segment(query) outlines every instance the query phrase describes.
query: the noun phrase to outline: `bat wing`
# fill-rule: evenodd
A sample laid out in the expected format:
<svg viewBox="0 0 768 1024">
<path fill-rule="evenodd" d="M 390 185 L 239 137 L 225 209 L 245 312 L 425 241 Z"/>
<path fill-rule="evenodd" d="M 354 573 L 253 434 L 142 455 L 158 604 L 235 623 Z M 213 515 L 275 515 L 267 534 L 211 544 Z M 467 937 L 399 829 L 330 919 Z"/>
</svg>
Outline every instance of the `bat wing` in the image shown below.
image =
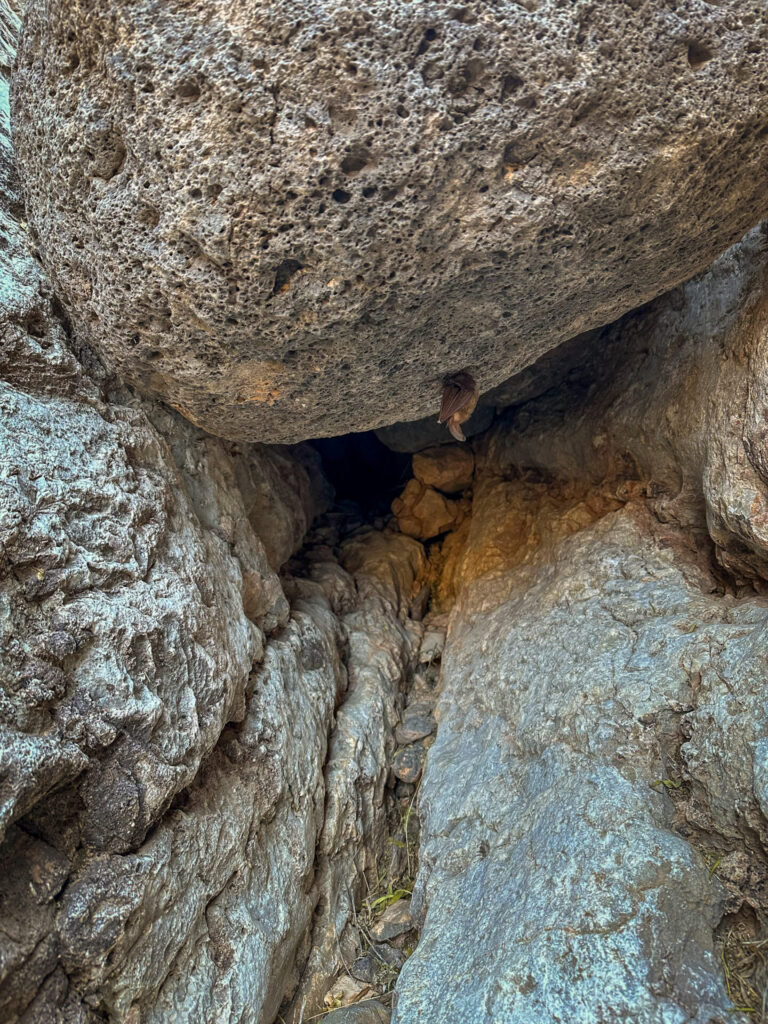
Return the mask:
<svg viewBox="0 0 768 1024">
<path fill-rule="evenodd" d="M 458 441 L 464 442 L 467 439 L 461 429 L 460 425 L 452 419 L 447 422 L 449 433 Z"/>
<path fill-rule="evenodd" d="M 449 383 L 445 388 L 438 420 L 439 423 L 445 423 L 455 412 L 459 411 L 466 406 L 471 399 L 474 393 L 472 390 L 455 383 Z"/>
</svg>

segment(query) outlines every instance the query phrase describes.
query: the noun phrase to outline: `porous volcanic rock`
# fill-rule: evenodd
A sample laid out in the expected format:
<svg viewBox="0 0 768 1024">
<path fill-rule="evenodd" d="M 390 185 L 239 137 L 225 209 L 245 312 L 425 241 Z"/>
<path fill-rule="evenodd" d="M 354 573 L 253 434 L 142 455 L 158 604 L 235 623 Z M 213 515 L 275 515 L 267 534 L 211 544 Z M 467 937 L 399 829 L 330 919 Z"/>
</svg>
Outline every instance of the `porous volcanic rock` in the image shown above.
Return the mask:
<svg viewBox="0 0 768 1024">
<path fill-rule="evenodd" d="M 31 0 L 15 91 L 15 127 L 29 213 L 42 255 L 81 335 L 91 341 L 110 368 L 214 433 L 239 440 L 289 441 L 375 427 L 436 412 L 443 375 L 468 367 L 484 392 L 568 337 L 611 320 L 696 272 L 763 216 L 768 205 L 768 11 L 758 1 L 638 0 L 597 5 L 592 0 L 448 4 L 317 0 L 309 5 L 222 0 L 185 3 Z"/>
</svg>

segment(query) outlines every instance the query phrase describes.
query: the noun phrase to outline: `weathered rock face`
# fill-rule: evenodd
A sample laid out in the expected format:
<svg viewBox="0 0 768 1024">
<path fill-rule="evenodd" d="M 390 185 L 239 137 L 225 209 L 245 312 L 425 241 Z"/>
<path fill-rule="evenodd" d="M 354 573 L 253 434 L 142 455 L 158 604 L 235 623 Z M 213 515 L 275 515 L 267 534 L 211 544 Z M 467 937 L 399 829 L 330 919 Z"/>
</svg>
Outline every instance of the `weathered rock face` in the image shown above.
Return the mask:
<svg viewBox="0 0 768 1024">
<path fill-rule="evenodd" d="M 425 485 L 447 494 L 460 492 L 471 486 L 474 470 L 474 457 L 470 447 L 462 445 L 447 445 L 426 450 L 413 456 L 412 463 L 415 478 Z"/>
<path fill-rule="evenodd" d="M 329 496 L 312 451 L 232 445 L 206 435 L 179 416 L 124 389 L 116 390 L 70 324 L 28 245 L 16 192 L 6 105 L 0 110 L 0 514 L 0 1019 L 45 1024 L 54 1021 L 272 1021 L 308 966 L 320 995 L 339 960 L 337 945 L 318 963 L 315 946 L 342 932 L 373 862 L 384 856 L 385 784 L 401 690 L 420 630 L 403 624 L 423 555 L 417 542 L 389 533 L 357 538 L 345 553 L 346 572 L 328 548 L 316 551 L 303 580 L 275 574 L 298 547 Z M 16 19 L 5 4 L 0 6 L 1 69 L 11 64 Z"/>
<path fill-rule="evenodd" d="M 717 260 L 708 272 L 597 334 L 573 340 L 565 349 L 559 371 L 548 357 L 539 374 L 530 373 L 528 385 L 534 396 L 510 409 L 487 439 L 486 473 L 499 476 L 512 464 L 552 477 L 594 486 L 604 479 L 624 479 L 616 497 L 627 497 L 627 480 L 643 486 L 658 517 L 694 531 L 708 530 L 717 547 L 717 558 L 737 579 L 768 578 L 764 511 L 768 506 L 768 467 L 765 460 L 768 401 L 768 300 L 766 296 L 768 234 L 762 225 Z"/>
<path fill-rule="evenodd" d="M 80 336 L 89 339 L 113 370 L 215 433 L 244 440 L 288 441 L 374 427 L 436 411 L 442 375 L 467 367 L 485 391 L 570 336 L 610 320 L 697 271 L 764 215 L 768 201 L 767 16 L 762 3 L 646 0 L 597 6 L 589 0 L 463 5 L 377 1 L 364 8 L 335 0 L 292 6 L 211 0 L 196 4 L 93 4 L 80 0 L 31 0 L 15 94 L 16 130 L 29 209 L 43 255 Z"/>
<path fill-rule="evenodd" d="M 443 693 L 437 709 L 439 728 L 422 783 L 422 869 L 414 903 L 425 919 L 420 944 L 400 975 L 394 1022 L 609 1020 L 725 1022 L 734 1013 L 720 968 L 721 940 L 736 926 L 762 937 L 767 913 L 768 823 L 765 792 L 764 630 L 768 609 L 762 515 L 768 478 L 763 459 L 766 412 L 766 235 L 758 228 L 699 278 L 595 336 L 575 340 L 562 355 L 563 382 L 554 387 L 552 360 L 528 376 L 530 399 L 515 406 L 477 446 L 472 515 L 447 542 L 438 595 L 453 606 L 443 662 Z"/>
<path fill-rule="evenodd" d="M 420 629 L 415 623 L 403 621 L 412 585 L 425 568 L 422 545 L 401 535 L 371 532 L 346 542 L 341 553 L 345 571 L 320 560 L 314 566 L 311 578 L 322 582 L 328 595 L 339 595 L 338 579 L 345 581 L 344 596 L 332 604 L 341 617 L 348 646 L 346 661 L 350 693 L 338 711 L 325 765 L 326 800 L 323 827 L 316 849 L 317 866 L 313 893 L 318 903 L 312 935 L 312 946 L 284 1020 L 301 1024 L 302 1010 L 320 1005 L 336 971 L 340 947 L 346 963 L 355 955 L 355 936 L 347 932 L 355 917 L 355 905 L 364 894 L 366 880 L 378 878 L 388 845 L 385 793 L 394 732 L 401 704 L 400 690 L 419 645 Z"/>
<path fill-rule="evenodd" d="M 312 7 L 137 2 L 120 8 L 31 0 L 16 98 L 30 212 L 57 292 L 28 246 L 3 105 L 0 113 L 0 1019 L 13 1024 L 297 1023 L 315 1017 L 341 964 L 356 993 L 403 965 L 392 1018 L 398 1024 L 630 1020 L 642 1024 L 723 1024 L 732 1017 L 722 941 L 734 928 L 768 936 L 768 753 L 764 637 L 768 611 L 768 242 L 757 228 L 702 275 L 610 325 L 551 348 L 566 335 L 606 320 L 698 267 L 764 210 L 767 13 L 758 3 L 634 0 L 595 8 L 585 0 L 469 6 L 319 3 Z M 419 451 L 407 485 L 396 457 L 365 526 L 347 497 L 317 523 L 332 498 L 314 449 L 219 440 L 155 401 L 157 395 L 230 437 L 293 438 L 417 416 L 437 401 L 442 372 L 469 366 L 484 389 L 543 351 L 543 358 L 483 397 L 472 442 Z M 412 857 L 407 820 L 420 797 L 423 832 L 419 884 L 356 941 L 360 903 L 389 863 Z M 4 100 L 17 19 L 0 0 L 0 100 Z M 381 432 L 404 451 L 429 445 L 435 418 Z M 151 395 L 147 398 L 109 376 L 88 343 Z M 379 513 L 397 480 L 399 532 Z M 388 1019 L 375 999 L 339 1019 Z M 367 438 L 334 453 L 377 451 Z M 403 840 L 389 841 L 398 810 Z"/>
<path fill-rule="evenodd" d="M 465 510 L 464 503 L 447 498 L 432 487 L 427 487 L 417 479 L 411 479 L 403 492 L 392 504 L 392 509 L 397 519 L 398 527 L 404 534 L 422 539 L 432 538 L 458 526 L 464 518 Z"/>
<path fill-rule="evenodd" d="M 79 996 L 119 1021 L 133 1014 L 156 1024 L 175 1018 L 216 1022 L 226 1020 L 273 1021 L 284 998 L 291 995 L 302 977 L 314 983 L 308 995 L 321 998 L 338 964 L 338 939 L 351 917 L 363 875 L 381 851 L 387 748 L 410 649 L 409 636 L 397 622 L 397 593 L 386 579 L 364 575 L 379 555 L 362 547 L 357 581 L 334 563 L 317 562 L 317 581 L 300 580 L 291 588 L 292 614 L 289 624 L 267 648 L 262 665 L 252 674 L 243 722 L 226 730 L 179 807 L 162 818 L 148 841 L 132 853 L 92 861 L 68 889 L 55 924 L 63 964 Z M 393 536 L 388 555 L 406 580 L 419 562 L 418 545 Z M 346 620 L 357 633 L 345 659 Z M 92 909 L 98 903 L 102 925 L 93 926 Z M 333 936 L 322 945 L 323 927 Z M 305 971 L 308 955 L 315 971 Z M 334 707 L 341 703 L 334 728 Z"/>
<path fill-rule="evenodd" d="M 732 1012 L 712 940 L 729 894 L 703 854 L 681 836 L 696 826 L 711 851 L 743 852 L 753 827 L 766 843 L 761 748 L 752 746 L 768 727 L 761 691 L 761 639 L 768 607 L 763 599 L 741 601 L 716 595 L 717 582 L 697 565 L 679 532 L 662 527 L 645 509 L 627 506 L 504 576 L 476 581 L 464 590 L 454 610 L 443 666 L 444 685 L 437 742 L 430 752 L 422 798 L 423 834 L 420 900 L 427 909 L 422 940 L 400 976 L 395 1021 L 450 1022 L 601 1020 L 726 1022 Z M 759 900 L 760 884 L 745 896 Z"/>
</svg>

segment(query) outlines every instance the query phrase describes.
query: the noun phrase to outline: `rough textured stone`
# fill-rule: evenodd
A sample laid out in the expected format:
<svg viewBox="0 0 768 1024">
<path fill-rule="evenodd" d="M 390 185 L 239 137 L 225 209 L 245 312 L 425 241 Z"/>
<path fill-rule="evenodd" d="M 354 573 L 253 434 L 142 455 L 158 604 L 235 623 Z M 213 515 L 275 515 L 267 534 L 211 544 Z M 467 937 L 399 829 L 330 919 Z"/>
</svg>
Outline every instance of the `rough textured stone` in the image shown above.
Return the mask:
<svg viewBox="0 0 768 1024">
<path fill-rule="evenodd" d="M 405 747 L 397 752 L 392 762 L 392 769 L 395 777 L 406 783 L 416 783 L 421 776 L 426 756 L 426 749 L 423 743 L 417 742 Z"/>
<path fill-rule="evenodd" d="M 308 446 L 285 449 L 261 446 L 246 446 L 247 457 L 236 461 L 236 482 L 244 503 L 249 522 L 263 542 L 270 566 L 277 571 L 300 546 L 314 517 L 328 506 L 332 498 L 332 489 L 322 475 L 317 454 Z"/>
<path fill-rule="evenodd" d="M 0 520 L 4 566 L 3 673 L 19 683 L 4 693 L 4 722 L 2 818 L 9 823 L 52 789 L 88 768 L 77 788 L 84 805 L 77 839 L 99 850 L 122 850 L 140 841 L 173 796 L 190 782 L 227 722 L 242 717 L 245 686 L 253 660 L 262 650 L 263 635 L 245 613 L 242 590 L 246 581 L 248 610 L 258 624 L 273 629 L 287 621 L 288 606 L 234 488 L 235 468 L 218 441 L 198 436 L 182 419 L 159 412 L 154 419 L 176 434 L 173 445 L 184 451 L 187 463 L 178 467 L 146 414 L 137 405 L 88 403 L 4 384 L 0 430 L 5 457 Z M 62 343 L 61 326 L 52 318 L 44 322 L 49 344 Z"/>
<path fill-rule="evenodd" d="M 409 744 L 433 734 L 436 728 L 435 720 L 431 715 L 410 713 L 405 716 L 402 723 L 395 729 L 395 740 L 400 745 Z"/>
<path fill-rule="evenodd" d="M 345 1007 L 333 1011 L 324 1018 L 325 1024 L 389 1024 L 391 1017 L 390 1010 L 377 1000 L 366 1000 L 358 1004 Z"/>
<path fill-rule="evenodd" d="M 606 1020 L 715 1022 L 733 1018 L 715 940 L 741 920 L 764 921 L 768 872 L 762 737 L 768 727 L 762 690 L 766 550 L 761 515 L 768 477 L 763 462 L 766 398 L 766 240 L 757 229 L 702 276 L 600 333 L 606 359 L 595 358 L 595 337 L 576 339 L 563 355 L 574 371 L 555 387 L 553 361 L 528 376 L 532 394 L 504 416 L 479 448 L 471 519 L 464 522 L 442 567 L 456 596 L 443 657 L 443 692 L 436 711 L 440 725 L 421 785 L 423 844 L 414 911 L 426 915 L 421 941 L 399 977 L 396 1022 Z M 462 942 L 463 935 L 483 916 L 477 943 Z"/>
<path fill-rule="evenodd" d="M 347 666 L 350 693 L 338 711 L 325 767 L 326 802 L 323 829 L 317 844 L 315 889 L 318 905 L 315 916 L 311 950 L 289 1008 L 281 1012 L 287 1024 L 300 1021 L 304 1009 L 319 1006 L 337 967 L 340 948 L 347 963 L 353 956 L 357 937 L 354 933 L 355 905 L 378 879 L 379 862 L 384 859 L 388 842 L 384 793 L 401 688 L 409 668 L 415 661 L 421 631 L 410 632 L 405 620 L 408 604 L 407 596 L 417 576 L 424 571 L 425 560 L 421 544 L 396 534 L 368 532 L 343 545 L 342 563 L 354 576 L 359 600 L 342 620 L 348 643 Z"/>
<path fill-rule="evenodd" d="M 581 488 L 610 479 L 614 497 L 623 501 L 631 492 L 647 494 L 658 516 L 697 533 L 709 532 L 716 544 L 719 561 L 740 580 L 768 576 L 765 510 L 768 506 L 768 427 L 768 290 L 768 237 L 764 225 L 751 232 L 702 275 L 599 333 L 573 340 L 563 354 L 564 367 L 572 368 L 557 387 L 560 371 L 549 358 L 539 374 L 538 397 L 516 404 L 491 432 L 484 457 L 489 488 L 513 463 L 548 479 L 555 477 Z"/>
<path fill-rule="evenodd" d="M 398 528 L 407 535 L 424 540 L 437 536 L 454 528 L 460 524 L 467 510 L 462 502 L 449 499 L 430 487 L 426 486 L 413 477 L 406 486 L 402 494 L 392 502 L 392 510 L 397 519 Z"/>
<path fill-rule="evenodd" d="M 138 842 L 177 792 L 190 782 L 227 721 L 241 716 L 246 680 L 264 637 L 245 615 L 241 598 L 243 571 L 260 575 L 260 623 L 273 627 L 287 618 L 287 602 L 236 497 L 215 479 L 235 475 L 221 442 L 204 438 L 182 419 L 137 403 L 129 394 L 109 405 L 67 346 L 66 328 L 17 222 L 7 219 L 8 244 L 0 255 L 4 282 L 10 286 L 1 311 L 0 337 L 2 468 L 0 475 L 0 624 L 3 679 L 14 681 L 2 693 L 2 781 L 0 785 L 0 820 L 4 827 L 37 804 L 49 791 L 78 777 L 77 786 L 51 808 L 57 839 L 73 849 L 81 843 L 97 851 L 125 849 Z M 180 466 L 149 420 L 156 413 L 173 432 L 188 461 Z M 77 822 L 64 826 L 68 807 L 78 799 L 83 804 Z M 6 189 L 13 182 L 7 149 L 3 154 Z"/>
<path fill-rule="evenodd" d="M 372 924 L 370 929 L 371 935 L 376 942 L 387 942 L 413 930 L 414 924 L 410 909 L 410 900 L 400 899 L 386 908 L 379 918 Z"/>
<path fill-rule="evenodd" d="M 482 578 L 461 592 L 443 662 L 445 686 L 439 709 L 440 727 L 422 786 L 423 840 L 417 902 L 427 909 L 421 941 L 400 975 L 395 1021 L 531 1021 L 625 1019 L 639 1022 L 726 1021 L 731 1010 L 713 947 L 713 931 L 721 916 L 725 892 L 701 855 L 674 831 L 677 790 L 652 786 L 660 778 L 700 788 L 696 766 L 701 747 L 709 753 L 710 783 L 723 805 L 709 805 L 708 832 L 713 836 L 712 814 L 733 845 L 744 845 L 750 826 L 734 827 L 732 771 L 740 782 L 738 804 L 761 829 L 761 783 L 748 772 L 759 765 L 749 743 L 768 723 L 756 703 L 760 637 L 767 609 L 764 600 L 738 601 L 714 594 L 717 584 L 691 557 L 681 534 L 661 527 L 646 511 L 627 506 L 500 578 Z M 748 736 L 734 744 L 731 735 L 706 738 L 705 721 L 727 723 L 738 702 Z"/>
<path fill-rule="evenodd" d="M 422 632 L 403 623 L 424 553 L 415 541 L 394 534 L 358 538 L 349 559 L 356 579 L 331 559 L 310 561 L 308 580 L 283 580 L 291 605 L 274 571 L 295 551 L 328 495 L 311 451 L 233 445 L 208 436 L 178 415 L 113 385 L 64 314 L 29 246 L 20 212 L 8 135 L 7 104 L 0 107 L 0 451 L 0 825 L 0 1017 L 11 1024 L 197 1021 L 209 1023 L 271 1021 L 296 988 L 325 921 L 319 905 L 351 907 L 348 894 L 361 886 L 362 849 L 374 863 L 384 832 L 383 790 L 406 666 L 415 658 Z M 11 65 L 16 16 L 0 3 L 1 76 Z M 341 961 L 337 945 L 323 958 L 322 978 L 332 976 Z M 327 751 L 339 752 L 340 764 L 327 765 Z"/>
<path fill-rule="evenodd" d="M 446 445 L 414 454 L 412 462 L 414 477 L 424 484 L 444 493 L 454 493 L 462 491 L 471 485 L 474 471 L 474 456 L 471 448 L 465 445 Z"/>
<path fill-rule="evenodd" d="M 175 1018 L 204 1021 L 273 1019 L 286 990 L 294 984 L 295 957 L 305 939 L 317 897 L 313 891 L 314 857 L 324 798 L 322 767 L 334 705 L 345 684 L 338 625 L 321 593 L 295 601 L 292 619 L 277 642 L 268 646 L 263 663 L 251 680 L 251 695 L 242 725 L 226 730 L 179 809 L 171 811 L 157 824 L 150 839 L 134 853 L 94 861 L 68 888 L 57 924 L 61 960 L 79 994 L 116 1021 L 132 1014 L 154 1024 Z M 99 918 L 93 922 L 93 906 L 99 906 Z"/>
<path fill-rule="evenodd" d="M 398 982 L 397 1022 L 631 1020 L 641 1024 L 714 1024 L 733 1019 L 717 951 L 719 937 L 738 922 L 768 920 L 768 762 L 764 636 L 768 607 L 768 317 L 766 233 L 756 229 L 703 275 L 606 328 L 577 337 L 486 397 L 486 412 L 514 403 L 474 445 L 473 508 L 425 491 L 457 514 L 429 566 L 417 541 L 385 529 L 361 529 L 341 544 L 339 507 L 296 558 L 313 516 L 330 498 L 312 450 L 224 442 L 113 380 L 87 345 L 88 338 L 150 390 L 239 434 L 290 437 L 423 412 L 458 352 L 486 387 L 571 331 L 600 321 L 698 265 L 752 217 L 764 194 L 763 9 L 753 4 L 639 1 L 588 12 L 587 2 L 464 7 L 319 4 L 304 28 L 287 9 L 136 3 L 121 8 L 32 0 L 18 106 L 36 239 L 72 308 L 69 317 L 28 245 L 11 157 L 6 109 L 0 104 L 0 853 L 0 1018 L 12 1024 L 161 1024 L 174 1020 L 221 1024 L 294 1024 L 315 1016 L 339 967 L 356 961 L 355 906 L 392 856 L 386 819 L 417 805 L 413 782 L 391 784 L 390 763 L 420 773 L 430 740 L 395 753 L 397 720 L 427 713 L 442 651 L 440 726 L 422 781 L 422 870 L 411 907 L 424 935 Z M 0 101 L 4 99 L 16 18 L 0 0 Z M 312 191 L 342 189 L 327 235 Z M 371 142 L 358 129 L 377 104 L 391 105 Z M 442 617 L 425 613 L 429 593 L 453 610 L 443 651 Z M 417 651 L 428 665 L 401 712 Z M 340 90 L 328 108 L 305 105 L 330 87 Z M 318 388 L 298 396 L 311 364 Z M 413 132 L 421 154 L 396 149 Z M 330 63 L 360 30 L 341 67 Z"/>
<path fill-rule="evenodd" d="M 684 0 L 673 8 L 664 0 L 596 5 L 591 0 L 449 4 L 375 1 L 362 10 L 341 0 L 320 0 L 311 7 L 210 0 L 192 5 L 91 3 L 86 0 L 31 0 L 15 94 L 16 127 L 29 210 L 44 258 L 82 336 L 91 340 L 111 368 L 215 433 L 242 440 L 287 441 L 364 429 L 437 412 L 442 376 L 467 367 L 484 392 L 566 338 L 612 319 L 699 270 L 765 213 L 767 195 L 765 6 L 755 0 Z"/>
</svg>

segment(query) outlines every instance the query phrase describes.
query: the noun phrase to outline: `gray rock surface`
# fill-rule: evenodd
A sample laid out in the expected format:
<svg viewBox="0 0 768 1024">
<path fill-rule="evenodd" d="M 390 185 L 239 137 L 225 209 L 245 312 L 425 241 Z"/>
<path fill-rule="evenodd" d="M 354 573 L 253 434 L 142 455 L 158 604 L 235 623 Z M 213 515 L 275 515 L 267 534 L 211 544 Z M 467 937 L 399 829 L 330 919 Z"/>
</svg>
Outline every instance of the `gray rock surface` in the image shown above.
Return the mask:
<svg viewBox="0 0 768 1024">
<path fill-rule="evenodd" d="M 326 1024 L 389 1024 L 391 1016 L 389 1009 L 376 1000 L 366 1000 L 358 1004 L 334 1010 L 324 1018 Z"/>
<path fill-rule="evenodd" d="M 764 541 L 766 381 L 766 236 L 759 228 L 716 262 L 709 272 L 594 336 L 575 339 L 563 353 L 560 384 L 552 357 L 528 374 L 529 396 L 509 410 L 477 448 L 472 513 L 442 565 L 456 596 L 443 655 L 443 692 L 437 708 L 439 727 L 422 782 L 422 868 L 413 906 L 425 918 L 421 941 L 399 979 L 395 1022 L 604 1020 L 713 1022 L 732 1019 L 717 943 L 735 926 L 765 921 L 768 833 L 764 808 L 764 735 L 768 728 L 761 674 L 763 636 L 768 614 Z"/>
<path fill-rule="evenodd" d="M 760 685 L 761 643 L 768 606 L 763 598 L 740 600 L 717 593 L 717 580 L 701 568 L 679 531 L 662 526 L 644 507 L 629 505 L 503 575 L 477 580 L 464 589 L 453 612 L 444 661 L 444 690 L 438 709 L 440 729 L 430 754 L 422 792 L 422 871 L 416 898 L 427 911 L 421 941 L 399 976 L 395 1022 L 608 1020 L 725 1022 L 733 1013 L 712 941 L 728 894 L 702 854 L 702 843 L 726 842 L 729 849 L 745 851 L 754 822 L 764 836 L 761 746 L 755 742 L 768 726 Z M 680 834 L 696 810 L 699 843 L 691 846 Z M 756 896 L 745 886 L 737 905 Z"/>
<path fill-rule="evenodd" d="M 5 103 L 0 112 L 0 477 L 0 1020 L 28 1024 L 64 1022 L 270 1021 L 296 989 L 322 921 L 321 899 L 334 906 L 362 884 L 362 850 L 375 862 L 386 816 L 382 792 L 404 676 L 422 636 L 402 623 L 423 557 L 419 544 L 397 535 L 360 539 L 348 573 L 335 562 L 315 566 L 309 580 L 279 580 L 275 572 L 302 544 L 311 520 L 329 498 L 312 451 L 232 445 L 206 435 L 183 418 L 114 384 L 67 319 L 32 251 L 20 213 Z M 3 99 L 18 20 L 7 4 L 0 4 Z M 340 959 L 335 947 L 322 963 L 323 979 L 333 975 Z M 328 750 L 345 752 L 334 771 L 326 764 Z M 323 866 L 327 847 L 338 856 L 332 869 Z"/>
<path fill-rule="evenodd" d="M 309 6 L 211 0 L 175 6 L 149 1 L 93 5 L 87 0 L 31 0 L 15 93 L 15 125 L 29 210 L 41 252 L 81 337 L 89 339 L 112 369 L 214 433 L 241 440 L 288 441 L 360 430 L 436 413 L 443 375 L 467 368 L 484 392 L 568 337 L 609 321 L 701 269 L 765 214 L 768 189 L 766 10 L 756 1 L 642 0 L 596 6 L 591 0 L 449 4 L 321 0 Z"/>
<path fill-rule="evenodd" d="M 394 729 L 399 713 L 402 685 L 416 660 L 421 634 L 416 624 L 404 622 L 408 594 L 425 561 L 421 545 L 405 536 L 368 532 L 347 542 L 342 549 L 342 562 L 355 580 L 338 567 L 320 561 L 313 566 L 312 577 L 329 594 L 338 593 L 330 574 L 345 576 L 357 600 L 337 608 L 348 645 L 346 657 L 349 693 L 337 713 L 325 764 L 326 799 L 323 828 L 317 842 L 314 890 L 317 901 L 310 954 L 302 968 L 301 980 L 288 1008 L 282 1012 L 286 1024 L 301 1021 L 302 1011 L 320 1005 L 338 966 L 340 949 L 345 963 L 353 958 L 358 937 L 355 928 L 355 907 L 377 881 L 389 849 L 385 794 L 389 757 L 394 747 Z"/>
<path fill-rule="evenodd" d="M 373 638 L 352 640 L 352 656 L 342 659 L 348 627 L 338 620 L 320 584 L 298 580 L 292 590 L 292 618 L 278 638 L 267 646 L 262 665 L 252 674 L 244 722 L 225 731 L 180 808 L 167 814 L 135 854 L 96 861 L 68 890 L 58 919 L 63 962 L 79 989 L 117 1021 L 133 1012 L 152 1024 L 174 1019 L 204 1021 L 273 1021 L 284 998 L 311 976 L 321 994 L 339 965 L 338 944 L 322 944 L 323 926 L 340 931 L 351 917 L 350 894 L 357 891 L 366 867 L 382 855 L 383 791 L 387 764 L 379 747 L 387 748 L 386 713 L 395 702 L 411 646 L 377 580 L 359 575 L 356 585 L 379 596 L 359 601 L 345 621 L 371 627 Z M 95 930 L 91 917 L 93 902 L 98 898 L 105 928 Z M 358 681 L 361 671 L 374 677 L 375 683 Z M 373 646 L 378 653 L 378 666 L 370 667 Z M 355 583 L 347 576 L 347 588 L 354 592 Z M 301 988 L 302 999 L 316 994 Z M 412 543 L 396 537 L 395 545 Z"/>
</svg>

